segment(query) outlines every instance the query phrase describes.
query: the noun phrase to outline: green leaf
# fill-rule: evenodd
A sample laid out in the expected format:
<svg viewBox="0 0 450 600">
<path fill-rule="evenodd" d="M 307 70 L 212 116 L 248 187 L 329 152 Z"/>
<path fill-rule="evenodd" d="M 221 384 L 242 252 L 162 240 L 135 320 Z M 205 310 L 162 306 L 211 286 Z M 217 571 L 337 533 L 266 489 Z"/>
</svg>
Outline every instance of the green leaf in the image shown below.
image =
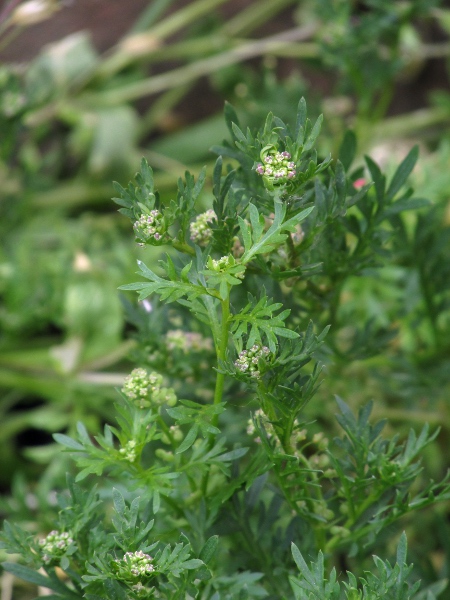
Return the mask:
<svg viewBox="0 0 450 600">
<path fill-rule="evenodd" d="M 306 102 L 303 96 L 298 103 L 296 123 L 295 133 L 294 138 L 298 146 L 303 146 L 303 136 L 305 129 L 307 110 Z"/>
<path fill-rule="evenodd" d="M 168 303 L 176 301 L 183 297 L 186 297 L 191 300 L 203 294 L 208 294 L 209 290 L 202 286 L 179 280 L 165 279 L 159 276 L 148 268 L 144 263 L 138 261 L 139 267 L 143 276 L 151 281 L 151 283 L 135 283 L 122 286 L 118 289 L 129 290 L 134 290 L 141 289 L 139 299 L 143 299 L 154 293 L 160 295 L 161 299 Z M 178 277 L 173 267 L 172 261 L 169 257 L 167 261 L 164 265 L 170 277 L 176 278 Z M 185 267 L 183 271 L 183 276 L 186 276 L 189 269 Z M 180 273 L 180 280 L 182 276 Z"/>
<path fill-rule="evenodd" d="M 385 178 L 380 169 L 378 165 L 369 156 L 365 156 L 365 160 L 370 173 L 372 178 L 375 185 L 375 189 L 378 202 L 380 204 L 384 201 L 385 185 Z"/>
<path fill-rule="evenodd" d="M 232 127 L 234 123 L 237 126 L 239 126 L 239 120 L 236 112 L 233 106 L 227 101 L 225 101 L 224 112 L 225 120 L 228 128 L 231 134 L 233 134 L 233 129 Z"/>
<path fill-rule="evenodd" d="M 120 491 L 115 488 L 113 488 L 112 493 L 114 506 L 115 510 L 119 516 L 123 517 L 125 513 L 126 509 L 126 506 L 125 501 Z"/>
<path fill-rule="evenodd" d="M 186 561 L 185 561 L 180 565 L 185 569 L 190 570 L 199 568 L 203 565 L 203 561 L 198 559 L 191 559 Z"/>
<path fill-rule="evenodd" d="M 25 566 L 16 563 L 4 562 L 2 565 L 4 569 L 21 579 L 39 586 L 48 588 L 60 593 L 66 598 L 76 598 L 79 600 L 79 595 L 73 592 L 56 577 L 47 577 Z"/>
<path fill-rule="evenodd" d="M 316 121 L 316 122 L 303 148 L 303 151 L 306 152 L 312 149 L 318 136 L 320 132 L 323 120 L 323 115 L 320 115 Z"/>
<path fill-rule="evenodd" d="M 402 567 L 406 564 L 407 550 L 407 540 L 405 532 L 403 532 L 400 538 L 400 539 L 397 550 L 397 558 L 396 556 L 397 563 L 400 567 L 401 571 L 402 570 L 404 569 Z"/>
<path fill-rule="evenodd" d="M 86 448 L 84 446 L 72 438 L 66 435 L 57 433 L 53 435 L 53 439 L 54 437 L 55 441 L 62 445 L 74 450 L 82 451 Z"/>
<path fill-rule="evenodd" d="M 213 557 L 217 549 L 219 541 L 219 535 L 214 535 L 209 538 L 204 545 L 200 552 L 199 557 L 205 564 L 209 564 Z"/>
<path fill-rule="evenodd" d="M 254 231 L 245 231 L 245 222 L 240 218 L 241 231 L 243 235 L 245 248 L 244 254 L 241 258 L 241 263 L 245 264 L 252 260 L 256 255 L 273 251 L 278 246 L 285 242 L 287 234 L 283 232 L 294 232 L 297 224 L 304 220 L 312 211 L 314 207 L 307 208 L 289 219 L 284 223 L 283 220 L 286 213 L 286 205 L 276 200 L 275 205 L 275 212 L 273 222 L 269 229 L 264 234 L 262 221 L 256 207 L 250 203 L 249 206 L 250 217 Z"/>
<path fill-rule="evenodd" d="M 186 436 L 176 451 L 176 454 L 180 454 L 184 452 L 189 449 L 196 440 L 199 428 L 199 424 L 194 424 L 187 434 Z"/>
<path fill-rule="evenodd" d="M 410 210 L 414 210 L 425 207 L 430 205 L 430 201 L 426 199 L 420 198 L 409 198 L 411 199 L 400 200 L 396 201 L 385 209 L 377 220 L 377 222 L 380 222 L 386 218 L 402 212 Z"/>
<path fill-rule="evenodd" d="M 346 172 L 351 165 L 354 159 L 356 152 L 357 144 L 356 137 L 353 131 L 347 130 L 345 134 L 339 150 L 339 154 L 338 156 Z"/>
<path fill-rule="evenodd" d="M 386 200 L 392 200 L 397 193 L 404 184 L 412 171 L 417 161 L 419 153 L 419 149 L 416 144 L 411 150 L 396 170 L 388 189 L 386 193 Z"/>
<path fill-rule="evenodd" d="M 310 571 L 300 551 L 297 546 L 293 543 L 291 543 L 291 551 L 295 562 L 303 577 L 311 586 L 315 586 L 315 580 Z"/>
</svg>

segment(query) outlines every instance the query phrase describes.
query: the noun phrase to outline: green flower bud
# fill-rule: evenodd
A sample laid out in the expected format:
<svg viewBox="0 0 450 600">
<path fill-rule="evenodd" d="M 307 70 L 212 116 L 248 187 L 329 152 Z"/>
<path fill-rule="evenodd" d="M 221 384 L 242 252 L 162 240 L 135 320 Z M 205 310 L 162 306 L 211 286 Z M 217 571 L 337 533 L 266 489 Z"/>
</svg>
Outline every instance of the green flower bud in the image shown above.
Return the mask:
<svg viewBox="0 0 450 600">
<path fill-rule="evenodd" d="M 165 462 L 173 462 L 175 458 L 172 452 L 164 450 L 165 449 L 159 448 L 155 450 L 155 456 L 156 456 Z"/>
<path fill-rule="evenodd" d="M 59 563 L 60 559 L 65 555 L 70 546 L 73 542 L 70 532 L 60 532 L 56 530 L 52 530 L 44 539 L 39 540 L 39 544 L 43 552 L 42 559 L 45 564 L 52 564 Z"/>
</svg>

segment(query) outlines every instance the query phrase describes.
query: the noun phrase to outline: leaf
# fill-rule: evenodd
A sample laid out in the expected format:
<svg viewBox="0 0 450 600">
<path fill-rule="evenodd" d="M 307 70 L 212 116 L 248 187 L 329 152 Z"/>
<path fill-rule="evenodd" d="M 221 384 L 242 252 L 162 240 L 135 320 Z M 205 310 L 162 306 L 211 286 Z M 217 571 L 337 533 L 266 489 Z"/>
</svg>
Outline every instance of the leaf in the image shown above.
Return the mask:
<svg viewBox="0 0 450 600">
<path fill-rule="evenodd" d="M 386 199 L 389 200 L 393 199 L 396 194 L 404 184 L 412 171 L 417 161 L 419 153 L 419 148 L 416 144 L 411 150 L 396 170 L 388 189 L 386 193 Z"/>
<path fill-rule="evenodd" d="M 341 205 L 343 207 L 346 196 L 347 188 L 345 172 L 343 164 L 342 164 L 339 159 L 336 163 L 335 183 L 337 195 Z"/>
<path fill-rule="evenodd" d="M 298 103 L 296 123 L 295 133 L 294 138 L 296 141 L 297 145 L 302 146 L 303 144 L 303 135 L 305 128 L 307 112 L 307 108 L 305 99 L 303 96 Z"/>
<path fill-rule="evenodd" d="M 65 585 L 55 577 L 47 577 L 25 566 L 16 563 L 4 562 L 2 565 L 4 569 L 21 579 L 39 586 L 48 588 L 60 593 L 66 598 L 76 598 L 79 600 L 79 595 L 74 593 Z"/>
<path fill-rule="evenodd" d="M 247 139 L 241 130 L 236 124 L 237 123 L 232 123 L 232 131 L 236 139 L 241 142 L 245 144 L 247 143 Z"/>
<path fill-rule="evenodd" d="M 194 424 L 187 434 L 183 441 L 177 449 L 175 454 L 180 454 L 184 452 L 189 449 L 196 440 L 199 428 L 199 424 Z"/>
<path fill-rule="evenodd" d="M 312 149 L 317 138 L 320 132 L 323 120 L 323 115 L 320 115 L 316 121 L 316 122 L 303 148 L 304 153 L 305 152 Z"/>
<path fill-rule="evenodd" d="M 231 134 L 233 134 L 233 127 L 232 129 L 233 124 L 235 124 L 239 127 L 239 122 L 237 114 L 233 106 L 227 101 L 225 101 L 224 112 L 225 119 L 227 126 L 230 131 Z"/>
<path fill-rule="evenodd" d="M 126 506 L 125 501 L 120 491 L 115 488 L 113 488 L 112 493 L 114 506 L 115 510 L 119 516 L 123 517 L 125 513 L 126 509 Z"/>
<path fill-rule="evenodd" d="M 355 157 L 357 144 L 355 135 L 353 131 L 347 130 L 345 134 L 339 150 L 339 154 L 338 157 L 344 168 L 346 172 L 351 165 Z"/>
<path fill-rule="evenodd" d="M 300 571 L 304 578 L 311 586 L 315 586 L 315 581 L 302 555 L 297 546 L 293 543 L 291 543 L 291 551 L 295 562 Z"/>
<path fill-rule="evenodd" d="M 411 199 L 399 200 L 392 204 L 385 209 L 377 220 L 379 223 L 386 218 L 399 213 L 410 210 L 414 210 L 425 207 L 430 205 L 430 201 L 426 199 L 422 198 L 409 198 Z"/>
<path fill-rule="evenodd" d="M 239 458 L 247 454 L 249 448 L 239 448 L 222 454 L 218 456 L 215 460 L 222 462 L 227 462 L 238 459 Z"/>
<path fill-rule="evenodd" d="M 241 218 L 239 221 L 244 241 L 245 249 L 244 255 L 241 258 L 241 264 L 247 263 L 259 254 L 270 252 L 285 241 L 287 235 L 286 231 L 293 232 L 296 226 L 310 214 L 314 207 L 307 208 L 283 223 L 283 220 L 286 213 L 286 205 L 278 201 L 275 204 L 275 213 L 272 226 L 263 234 L 263 226 L 256 207 L 250 203 L 249 208 L 250 217 L 254 231 L 245 231 L 246 228 L 245 223 Z"/>
<path fill-rule="evenodd" d="M 72 438 L 66 435 L 57 433 L 53 435 L 53 439 L 54 437 L 55 441 L 62 445 L 74 450 L 82 451 L 85 449 L 84 446 Z"/>
<path fill-rule="evenodd" d="M 396 556 L 397 563 L 400 567 L 401 571 L 403 571 L 403 567 L 406 563 L 407 549 L 407 540 L 405 532 L 403 532 L 400 538 L 400 539 L 397 550 L 397 558 Z"/>
<path fill-rule="evenodd" d="M 143 276 L 151 281 L 151 283 L 135 283 L 122 286 L 118 289 L 129 290 L 142 290 L 138 298 L 142 300 L 154 293 L 160 294 L 161 300 L 165 300 L 168 303 L 176 301 L 183 297 L 186 297 L 191 300 L 203 294 L 210 293 L 205 287 L 185 281 L 166 279 L 160 277 L 152 271 L 142 262 L 138 260 L 138 265 Z M 164 265 L 170 277 L 178 278 L 171 260 L 169 257 L 167 261 Z M 187 275 L 188 270 L 187 265 L 180 275 L 180 277 Z"/>
<path fill-rule="evenodd" d="M 205 564 L 209 564 L 215 553 L 217 549 L 219 540 L 219 535 L 214 535 L 209 538 L 204 545 L 200 552 L 199 557 Z"/>
<path fill-rule="evenodd" d="M 385 189 L 385 178 L 380 169 L 378 165 L 369 156 L 365 156 L 365 160 L 370 173 L 372 178 L 375 185 L 375 189 L 378 202 L 380 204 L 383 202 Z"/>
<path fill-rule="evenodd" d="M 192 559 L 185 561 L 180 565 L 185 569 L 190 570 L 198 568 L 202 566 L 203 565 L 203 561 L 198 559 Z"/>
</svg>

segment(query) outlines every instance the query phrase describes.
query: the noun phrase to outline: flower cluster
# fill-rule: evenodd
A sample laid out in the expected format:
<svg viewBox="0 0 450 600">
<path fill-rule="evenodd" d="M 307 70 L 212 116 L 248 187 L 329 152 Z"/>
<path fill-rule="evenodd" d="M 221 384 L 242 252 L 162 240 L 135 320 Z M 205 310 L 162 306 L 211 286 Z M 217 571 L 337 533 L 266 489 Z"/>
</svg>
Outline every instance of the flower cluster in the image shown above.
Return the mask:
<svg viewBox="0 0 450 600">
<path fill-rule="evenodd" d="M 123 457 L 123 458 L 131 463 L 135 462 L 137 457 L 136 446 L 136 442 L 133 440 L 131 440 L 127 442 L 125 446 L 120 449 L 119 452 Z"/>
<path fill-rule="evenodd" d="M 123 559 L 115 560 L 114 565 L 118 573 L 119 578 L 126 580 L 135 580 L 141 578 L 150 576 L 155 570 L 152 557 L 142 551 L 138 551 L 134 552 L 126 552 Z"/>
<path fill-rule="evenodd" d="M 296 175 L 295 162 L 291 161 L 291 156 L 289 152 L 277 152 L 275 149 L 262 154 L 262 163 L 259 163 L 256 167 L 256 172 L 272 184 L 284 184 L 293 179 Z"/>
<path fill-rule="evenodd" d="M 168 433 L 164 432 L 161 437 L 161 441 L 166 444 L 171 444 L 172 440 L 179 443 L 183 438 L 183 433 L 181 429 L 178 425 L 173 425 L 169 427 Z"/>
<path fill-rule="evenodd" d="M 53 530 L 44 538 L 39 541 L 39 544 L 44 552 L 42 559 L 45 564 L 49 564 L 55 561 L 59 561 L 73 542 L 71 535 L 67 532 L 60 532 L 56 530 Z"/>
<path fill-rule="evenodd" d="M 200 333 L 194 332 L 187 332 L 178 329 L 168 331 L 166 335 L 166 345 L 169 350 L 180 350 L 186 354 L 193 352 L 209 351 L 212 350 L 212 342 L 211 338 L 205 338 Z"/>
<path fill-rule="evenodd" d="M 268 347 L 258 344 L 254 344 L 250 349 L 241 351 L 238 358 L 234 364 L 236 368 L 244 374 L 248 374 L 252 377 L 257 379 L 260 378 L 261 374 L 259 370 L 259 365 L 260 361 L 267 358 L 270 353 L 270 351 Z"/>
<path fill-rule="evenodd" d="M 212 259 L 208 265 L 210 269 L 217 272 L 221 272 L 225 271 L 229 268 L 235 264 L 233 257 L 227 255 L 222 257 L 219 259 Z"/>
<path fill-rule="evenodd" d="M 246 431 L 249 436 L 253 436 L 257 433 L 257 429 L 255 426 L 255 420 L 259 426 L 263 428 L 269 441 L 275 449 L 282 450 L 282 447 L 274 426 L 272 422 L 268 418 L 265 414 L 262 409 L 259 409 L 254 413 L 253 418 L 249 419 L 247 423 L 247 427 Z M 261 443 L 261 439 L 259 436 L 254 438 L 254 441 L 259 444 Z"/>
<path fill-rule="evenodd" d="M 213 231 L 210 224 L 217 219 L 215 211 L 211 209 L 198 215 L 194 222 L 190 223 L 190 239 L 198 245 L 203 247 L 208 244 L 212 236 Z"/>
<path fill-rule="evenodd" d="M 148 214 L 142 214 L 139 219 L 135 222 L 133 226 L 136 237 L 144 242 L 162 242 L 166 229 L 163 219 L 163 215 L 158 210 L 154 209 Z"/>
<path fill-rule="evenodd" d="M 212 271 L 219 273 L 225 272 L 231 269 L 230 273 L 235 277 L 239 279 L 243 279 L 245 270 L 244 266 L 239 264 L 232 255 L 227 255 L 217 259 L 212 259 L 211 256 L 208 260 L 208 268 Z"/>
<path fill-rule="evenodd" d="M 126 397 L 131 400 L 134 404 L 140 408 L 146 408 L 155 405 L 159 406 L 164 403 L 170 406 L 175 406 L 177 399 L 174 390 L 171 388 L 162 387 L 163 377 L 158 373 L 154 372 L 148 373 L 144 368 L 137 368 L 132 371 L 130 375 L 126 377 L 122 391 Z"/>
</svg>

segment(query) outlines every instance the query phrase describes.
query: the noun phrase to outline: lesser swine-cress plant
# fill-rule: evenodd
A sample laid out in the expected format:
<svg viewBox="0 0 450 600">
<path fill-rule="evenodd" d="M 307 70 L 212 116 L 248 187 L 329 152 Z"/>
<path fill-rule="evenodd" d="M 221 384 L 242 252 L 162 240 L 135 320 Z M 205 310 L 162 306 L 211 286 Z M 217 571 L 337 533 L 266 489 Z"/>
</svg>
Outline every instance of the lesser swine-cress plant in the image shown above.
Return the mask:
<svg viewBox="0 0 450 600">
<path fill-rule="evenodd" d="M 125 189 L 116 184 L 121 212 L 132 220 L 137 243 L 168 249 L 158 269 L 139 262 L 139 273 L 146 281 L 129 284 L 121 289 L 138 291 L 141 304 L 140 320 L 160 327 L 168 322 L 167 330 L 143 343 L 138 367 L 126 378 L 116 408 L 116 425 L 109 424 L 93 440 L 80 422 L 77 439 L 58 433 L 54 438 L 72 453 L 80 472 L 59 497 L 60 510 L 54 530 L 37 538 L 6 522 L 1 545 L 28 564 L 5 563 L 4 568 L 30 582 L 52 589 L 54 598 L 93 600 L 139 598 L 289 598 L 314 600 L 388 598 L 403 600 L 415 597 L 419 585 L 408 580 L 411 568 L 406 565 L 406 536 L 400 537 L 395 565 L 375 557 L 376 571 L 351 573 L 341 586 L 333 569 L 328 577 L 324 564 L 333 565 L 338 554 L 363 560 L 381 532 L 407 513 L 450 497 L 450 479 L 437 484 L 421 480 L 420 453 L 437 436 L 424 426 L 420 433 L 410 432 L 406 440 L 382 437 L 383 422 L 370 423 L 371 403 L 361 408 L 356 418 L 345 402 L 337 397 L 341 435 L 330 442 L 325 433 L 308 421 L 307 407 L 320 382 L 320 352 L 330 360 L 344 354 L 327 323 L 335 324 L 343 281 L 389 255 L 395 215 L 421 205 L 404 186 L 418 156 L 414 148 L 398 168 L 389 184 L 371 158 L 365 159 L 371 182 L 360 184 L 362 168 L 348 173 L 355 151 L 355 138 L 348 133 L 341 148 L 340 160 L 319 159 L 315 146 L 321 119 L 312 127 L 302 98 L 293 130 L 271 114 L 260 132 L 242 131 L 230 105 L 225 112 L 234 143 L 215 148 L 220 154 L 213 171 L 213 206 L 205 211 L 200 198 L 206 175 L 202 170 L 196 182 L 191 173 L 179 181 L 177 198 L 165 205 L 155 189 L 152 170 L 144 160 L 134 182 Z M 426 592 L 431 599 L 444 587 L 439 582 Z M 177 303 L 177 317 L 167 314 L 166 305 Z M 233 159 L 236 168 L 224 167 L 222 155 Z M 101 476 L 96 490 L 85 477 Z M 240 437 L 233 433 L 233 422 L 242 428 Z M 203 367 L 189 368 L 189 359 Z M 318 557 L 308 568 L 307 557 Z M 321 324 L 318 333 L 310 318 Z M 254 410 L 249 420 L 248 402 Z"/>
</svg>

